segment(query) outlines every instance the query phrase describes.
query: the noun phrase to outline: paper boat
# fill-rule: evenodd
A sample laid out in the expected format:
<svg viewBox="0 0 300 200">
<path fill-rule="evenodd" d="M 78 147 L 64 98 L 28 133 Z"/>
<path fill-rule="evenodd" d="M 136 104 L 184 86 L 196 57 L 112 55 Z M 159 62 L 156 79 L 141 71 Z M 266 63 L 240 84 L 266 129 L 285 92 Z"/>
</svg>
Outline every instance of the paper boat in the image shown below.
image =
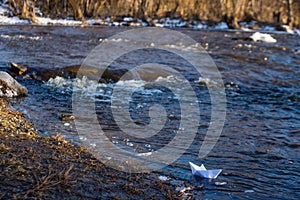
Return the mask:
<svg viewBox="0 0 300 200">
<path fill-rule="evenodd" d="M 220 169 L 212 170 L 208 170 L 204 167 L 203 163 L 201 166 L 199 166 L 191 162 L 189 162 L 191 169 L 193 175 L 199 176 L 203 178 L 213 179 L 217 178 L 217 176 L 223 171 Z"/>
</svg>

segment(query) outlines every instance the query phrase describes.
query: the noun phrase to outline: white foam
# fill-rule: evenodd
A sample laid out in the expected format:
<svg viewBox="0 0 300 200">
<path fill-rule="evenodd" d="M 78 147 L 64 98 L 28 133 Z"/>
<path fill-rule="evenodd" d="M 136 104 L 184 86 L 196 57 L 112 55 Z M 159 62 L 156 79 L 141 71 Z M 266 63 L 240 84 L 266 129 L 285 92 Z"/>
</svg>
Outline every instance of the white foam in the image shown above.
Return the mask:
<svg viewBox="0 0 300 200">
<path fill-rule="evenodd" d="M 57 76 L 57 77 L 49 79 L 46 84 L 49 86 L 57 88 L 61 90 L 61 92 L 70 91 L 75 91 L 86 96 L 94 97 L 96 95 L 102 96 L 107 98 L 98 100 L 101 101 L 109 101 L 112 95 L 111 91 L 115 86 L 112 84 L 99 83 L 93 80 L 89 80 L 87 77 L 71 79 L 67 79 Z M 150 95 L 157 94 L 163 92 L 160 90 L 155 88 L 151 89 L 144 88 L 145 85 L 151 83 L 143 80 L 121 80 L 116 83 L 117 87 L 121 87 L 130 91 L 133 89 L 137 92 L 146 95 Z M 184 80 L 171 76 L 166 77 L 158 77 L 153 83 L 156 83 L 167 86 L 175 82 L 179 84 Z M 180 89 L 182 88 L 177 88 Z"/>
<path fill-rule="evenodd" d="M 10 35 L 3 34 L 1 35 L 0 36 L 2 38 L 15 40 L 16 39 L 23 39 L 36 40 L 40 40 L 44 39 L 40 36 L 33 36 L 17 35 L 12 36 Z"/>
<path fill-rule="evenodd" d="M 191 45 L 187 46 L 179 43 L 178 44 L 174 44 L 170 45 L 169 44 L 165 45 L 164 46 L 168 48 L 177 49 L 185 51 L 200 51 L 204 49 L 200 46 L 202 45 L 198 43 Z"/>
<path fill-rule="evenodd" d="M 147 83 L 145 81 L 141 80 L 121 80 L 117 82 L 117 85 L 122 86 L 128 88 L 138 88 L 143 86 Z"/>
<path fill-rule="evenodd" d="M 141 156 L 145 157 L 153 155 L 152 154 L 152 152 L 148 152 L 144 153 L 138 153 L 137 156 Z"/>
<path fill-rule="evenodd" d="M 165 176 L 159 176 L 158 179 L 162 181 L 166 181 L 171 179 Z"/>
<path fill-rule="evenodd" d="M 200 77 L 198 81 L 199 84 L 204 84 L 208 86 L 215 87 L 221 87 L 223 86 L 219 83 L 218 83 L 215 81 L 208 78 L 204 78 Z"/>
<path fill-rule="evenodd" d="M 55 78 L 50 78 L 47 83 L 48 86 L 57 87 L 63 90 L 72 91 L 72 90 L 75 91 L 80 92 L 83 94 L 87 96 L 91 96 L 98 95 L 106 96 L 106 92 L 102 89 L 101 88 L 109 87 L 111 85 L 107 84 L 99 83 L 93 80 L 90 80 L 86 77 L 85 76 L 81 79 L 78 78 L 74 79 L 66 79 L 58 76 Z"/>
</svg>

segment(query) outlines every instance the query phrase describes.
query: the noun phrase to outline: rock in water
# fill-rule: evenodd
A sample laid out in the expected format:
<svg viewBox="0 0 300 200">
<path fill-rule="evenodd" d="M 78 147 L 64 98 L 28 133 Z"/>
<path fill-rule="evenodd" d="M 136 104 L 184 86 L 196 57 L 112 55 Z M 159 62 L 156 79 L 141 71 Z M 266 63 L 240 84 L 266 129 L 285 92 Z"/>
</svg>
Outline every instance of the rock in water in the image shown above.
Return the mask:
<svg viewBox="0 0 300 200">
<path fill-rule="evenodd" d="M 70 114 L 60 114 L 59 117 L 60 120 L 63 121 L 70 121 L 75 119 L 75 116 L 74 116 Z"/>
<path fill-rule="evenodd" d="M 19 75 L 20 75 L 24 74 L 27 70 L 28 69 L 24 66 L 13 62 L 11 64 L 11 71 Z"/>
<path fill-rule="evenodd" d="M 28 94 L 28 91 L 25 87 L 20 84 L 12 77 L 6 72 L 0 71 L 0 97 L 9 97 L 24 96 Z"/>
</svg>

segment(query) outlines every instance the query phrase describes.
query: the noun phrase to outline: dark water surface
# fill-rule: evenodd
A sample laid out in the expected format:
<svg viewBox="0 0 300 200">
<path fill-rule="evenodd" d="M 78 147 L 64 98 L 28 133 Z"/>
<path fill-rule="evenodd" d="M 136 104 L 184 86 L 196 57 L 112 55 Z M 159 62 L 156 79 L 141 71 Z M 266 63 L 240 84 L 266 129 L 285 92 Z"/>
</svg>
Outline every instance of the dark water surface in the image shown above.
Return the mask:
<svg viewBox="0 0 300 200">
<path fill-rule="evenodd" d="M 196 158 L 210 119 L 210 100 L 205 84 L 198 83 L 195 74 L 184 61 L 163 52 L 138 51 L 120 58 L 115 64 L 115 69 L 137 65 L 141 60 L 154 62 L 162 60 L 167 64 L 175 66 L 197 89 L 195 90 L 199 99 L 201 122 L 196 139 L 184 155 L 174 163 L 162 170 L 162 174 L 171 177 L 170 181 L 176 184 L 198 185 L 204 182 L 205 186 L 203 190 L 191 192 L 198 199 L 300 199 L 300 85 L 300 37 L 292 35 L 272 35 L 277 39 L 277 43 L 260 43 L 235 39 L 249 37 L 252 33 L 208 31 L 178 30 L 191 37 L 201 44 L 213 58 L 221 73 L 226 88 L 227 102 L 227 114 L 224 128 L 221 136 L 214 148 L 206 158 L 202 159 Z M 75 27 L 4 26 L 0 26 L 0 46 L 1 52 L 0 65 L 5 70 L 10 62 L 26 64 L 29 68 L 37 70 L 48 69 L 59 69 L 66 66 L 79 65 L 92 49 L 100 43 L 99 39 L 106 38 L 116 33 L 127 30 L 127 28 L 95 27 L 83 28 Z M 170 116 L 161 134 L 148 140 L 137 140 L 120 132 L 109 109 L 110 103 L 110 97 L 114 83 L 94 86 L 91 82 L 90 87 L 97 87 L 99 92 L 95 101 L 96 109 L 100 123 L 107 135 L 116 145 L 127 146 L 129 151 L 149 152 L 160 148 L 171 140 L 180 120 L 180 107 L 171 92 L 166 88 L 153 87 L 145 88 L 135 93 L 131 104 L 133 120 L 140 124 L 150 124 L 149 111 L 149 105 L 156 103 L 162 104 Z M 58 119 L 59 113 L 72 113 L 72 88 L 69 80 L 64 80 L 64 86 L 59 86 L 31 79 L 24 79 L 20 77 L 17 79 L 29 89 L 29 95 L 18 102 L 14 101 L 14 106 L 27 114 L 42 133 L 52 135 L 58 133 L 62 134 L 69 140 L 76 143 L 82 139 L 77 136 L 73 122 L 63 122 Z M 190 173 L 188 161 L 192 161 L 198 164 L 204 163 L 209 168 L 221 168 L 224 172 L 214 181 L 196 180 Z M 215 181 L 228 183 L 222 186 L 215 185 Z"/>
</svg>

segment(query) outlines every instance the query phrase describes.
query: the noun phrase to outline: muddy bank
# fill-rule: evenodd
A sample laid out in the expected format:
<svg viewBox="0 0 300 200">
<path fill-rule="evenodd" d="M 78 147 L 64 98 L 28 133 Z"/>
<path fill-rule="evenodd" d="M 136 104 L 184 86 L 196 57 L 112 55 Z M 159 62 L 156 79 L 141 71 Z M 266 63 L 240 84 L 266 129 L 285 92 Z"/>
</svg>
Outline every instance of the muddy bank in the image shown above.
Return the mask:
<svg viewBox="0 0 300 200">
<path fill-rule="evenodd" d="M 175 188 L 169 183 L 160 181 L 155 174 L 128 174 L 107 168 L 101 163 L 90 155 L 84 148 L 73 146 L 59 136 L 45 137 L 41 137 L 35 130 L 33 124 L 27 121 L 22 113 L 12 110 L 5 99 L 0 98 L 0 185 L 0 199 L 27 199 L 31 198 L 54 199 L 73 198 L 106 199 L 138 199 L 144 197 L 145 193 L 151 199 L 176 199 Z"/>
<path fill-rule="evenodd" d="M 13 14 L 26 19 L 32 19 L 34 22 L 34 16 L 39 15 L 48 16 L 54 18 L 74 17 L 75 19 L 84 21 L 87 18 L 102 18 L 110 16 L 112 20 L 116 20 L 121 17 L 127 16 L 137 19 L 142 19 L 151 23 L 152 19 L 159 19 L 168 17 L 173 18 L 180 18 L 184 20 L 188 20 L 221 21 L 225 21 L 230 27 L 239 28 L 239 22 L 252 20 L 261 22 L 285 24 L 292 26 L 299 26 L 300 22 L 300 0 L 294 0 L 273 1 L 269 0 L 228 0 L 212 1 L 184 0 L 143 0 L 139 1 L 133 0 L 112 0 L 97 1 L 85 0 L 77 1 L 73 0 L 61 1 L 50 1 L 40 0 L 36 1 L 28 0 L 24 1 L 20 0 L 8 0 L 9 7 Z"/>
</svg>

